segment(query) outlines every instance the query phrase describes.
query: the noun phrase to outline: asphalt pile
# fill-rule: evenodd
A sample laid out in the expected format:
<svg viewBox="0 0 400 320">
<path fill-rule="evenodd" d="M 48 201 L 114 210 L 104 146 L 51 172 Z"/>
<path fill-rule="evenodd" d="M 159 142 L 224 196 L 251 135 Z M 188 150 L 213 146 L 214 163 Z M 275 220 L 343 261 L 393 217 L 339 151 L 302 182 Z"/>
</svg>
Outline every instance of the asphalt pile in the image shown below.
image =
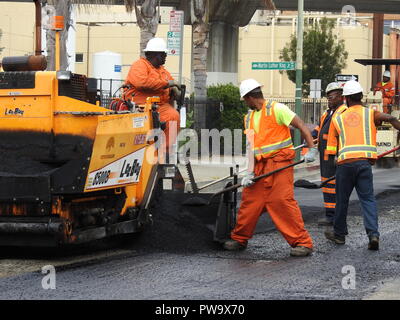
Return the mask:
<svg viewBox="0 0 400 320">
<path fill-rule="evenodd" d="M 214 248 L 218 248 L 218 244 L 213 241 L 213 229 L 216 219 L 218 203 L 213 203 L 209 206 L 195 207 L 188 207 L 181 205 L 191 194 L 164 194 L 154 204 L 152 209 L 153 219 L 153 225 L 146 228 L 132 243 L 135 250 L 148 252 L 161 251 L 172 253 L 189 253 L 207 251 Z M 206 199 L 211 195 L 205 194 L 199 195 Z"/>
</svg>

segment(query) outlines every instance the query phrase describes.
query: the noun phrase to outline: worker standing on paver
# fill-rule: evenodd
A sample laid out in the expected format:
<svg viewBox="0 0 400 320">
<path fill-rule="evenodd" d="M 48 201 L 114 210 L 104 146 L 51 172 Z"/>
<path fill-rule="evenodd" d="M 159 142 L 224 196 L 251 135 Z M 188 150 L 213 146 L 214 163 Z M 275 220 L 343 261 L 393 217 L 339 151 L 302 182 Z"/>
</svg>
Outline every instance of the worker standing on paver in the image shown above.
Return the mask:
<svg viewBox="0 0 400 320">
<path fill-rule="evenodd" d="M 144 50 L 146 58 L 142 57 L 133 63 L 127 76 L 125 83 L 128 87 L 128 91 L 124 93 L 126 98 L 130 99 L 137 104 L 145 104 L 147 97 L 157 96 L 160 97 L 160 105 L 158 109 L 161 121 L 166 123 L 166 127 L 164 131 L 166 140 L 165 142 L 167 154 L 171 151 L 171 147 L 175 142 L 180 125 L 180 116 L 178 111 L 170 104 L 171 89 L 176 97 L 180 92 L 180 86 L 173 78 L 164 65 L 166 61 L 167 49 L 165 41 L 161 38 L 151 38 Z"/>
<path fill-rule="evenodd" d="M 345 237 L 348 233 L 346 220 L 350 195 L 355 187 L 360 201 L 366 232 L 369 238 L 368 250 L 379 250 L 378 216 L 376 202 L 373 189 L 373 178 L 371 165 L 377 160 L 376 135 L 376 126 L 380 125 L 382 121 L 390 122 L 394 128 L 400 130 L 400 122 L 393 116 L 370 109 L 362 105 L 363 89 L 357 81 L 351 80 L 344 85 L 343 92 L 348 109 L 334 117 L 332 121 L 333 126 L 329 133 L 327 150 L 328 154 L 337 155 L 336 186 L 336 206 L 333 229 L 325 231 L 326 238 L 338 244 L 345 244 Z"/>
<path fill-rule="evenodd" d="M 302 120 L 285 105 L 272 101 L 267 102 L 264 98 L 261 90 L 261 86 L 255 79 L 247 79 L 240 84 L 240 94 L 251 110 L 244 118 L 245 132 L 248 140 L 251 157 L 255 157 L 254 171 L 250 165 L 247 174 L 242 180 L 243 190 L 241 203 L 237 218 L 237 223 L 231 234 L 231 239 L 224 242 L 224 249 L 229 250 L 237 250 L 246 249 L 248 240 L 252 237 L 258 220 L 265 208 L 268 212 L 274 224 L 292 248 L 290 255 L 295 256 L 308 256 L 312 251 L 313 245 L 311 237 L 305 229 L 301 211 L 294 197 L 293 172 L 293 167 L 284 170 L 256 182 L 252 178 L 288 165 L 292 163 L 295 155 L 288 125 L 298 128 L 304 136 L 310 149 L 305 158 L 308 163 L 314 161 L 318 152 L 314 145 L 310 132 L 304 124 Z"/>
<path fill-rule="evenodd" d="M 329 130 L 331 130 L 331 119 L 348 108 L 344 103 L 342 94 L 343 92 L 343 86 L 337 82 L 333 82 L 328 84 L 326 91 L 328 102 L 328 109 L 322 115 L 318 126 L 312 133 L 313 138 L 318 138 L 318 149 L 320 156 L 320 165 L 321 181 L 324 181 L 335 175 L 336 167 L 334 156 L 329 156 L 326 151 L 328 135 Z M 325 212 L 325 216 L 317 221 L 319 225 L 333 225 L 333 219 L 335 211 L 336 201 L 335 180 L 333 180 L 328 183 L 322 189 L 324 201 Z"/>
<path fill-rule="evenodd" d="M 393 103 L 393 99 L 395 95 L 395 88 L 391 81 L 390 80 L 391 75 L 389 70 L 386 70 L 383 75 L 383 81 L 378 83 L 374 89 L 374 94 L 378 91 L 382 91 L 383 107 L 383 112 L 385 113 L 389 113 L 391 112 L 390 108 Z"/>
</svg>

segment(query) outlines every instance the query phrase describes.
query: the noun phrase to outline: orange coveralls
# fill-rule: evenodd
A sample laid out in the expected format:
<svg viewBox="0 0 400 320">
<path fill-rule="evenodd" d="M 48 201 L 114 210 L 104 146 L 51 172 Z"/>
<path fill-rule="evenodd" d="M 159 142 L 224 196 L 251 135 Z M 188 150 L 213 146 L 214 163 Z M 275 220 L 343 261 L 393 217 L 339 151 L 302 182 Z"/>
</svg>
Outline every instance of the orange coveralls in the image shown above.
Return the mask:
<svg viewBox="0 0 400 320">
<path fill-rule="evenodd" d="M 140 105 L 145 103 L 147 97 L 156 96 L 160 97 L 160 105 L 158 111 L 160 115 L 160 121 L 166 122 L 166 128 L 164 131 L 166 138 L 166 143 L 167 153 L 169 150 L 171 145 L 175 142 L 180 126 L 180 116 L 178 111 L 169 103 L 170 99 L 170 88 L 166 88 L 169 80 L 173 80 L 173 78 L 169 72 L 162 66 L 155 68 L 146 58 L 141 58 L 133 63 L 127 76 L 125 83 L 132 87 L 124 94 L 126 98 L 131 98 L 133 102 Z M 172 121 L 176 121 L 176 125 Z"/>
<path fill-rule="evenodd" d="M 294 198 L 294 169 L 291 167 L 256 182 L 252 186 L 243 188 L 240 208 L 238 213 L 236 226 L 231 233 L 231 239 L 232 239 L 244 244 L 252 237 L 258 220 L 266 208 L 273 222 L 278 230 L 292 247 L 301 246 L 312 248 L 313 246 L 312 239 L 304 227 L 302 214 L 297 202 Z M 290 148 L 284 148 L 270 156 L 255 160 L 254 173 L 256 177 L 263 174 L 291 164 L 295 156 L 295 151 Z M 276 120 L 273 119 L 263 124 L 264 120 L 269 117 L 265 115 L 265 110 L 263 110 L 259 132 L 264 132 L 268 124 L 272 130 L 282 130 L 284 126 L 277 125 Z M 254 141 L 257 141 L 257 134 L 253 130 L 255 137 Z M 274 111 L 272 111 L 272 117 L 274 117 Z M 290 130 L 288 134 L 290 137 Z"/>
<path fill-rule="evenodd" d="M 384 114 L 389 112 L 388 106 L 389 104 L 393 104 L 393 98 L 395 95 L 395 89 L 393 84 L 390 81 L 386 83 L 380 82 L 375 86 L 374 92 L 379 91 L 383 92 L 382 93 L 383 101 L 383 110 Z"/>
</svg>

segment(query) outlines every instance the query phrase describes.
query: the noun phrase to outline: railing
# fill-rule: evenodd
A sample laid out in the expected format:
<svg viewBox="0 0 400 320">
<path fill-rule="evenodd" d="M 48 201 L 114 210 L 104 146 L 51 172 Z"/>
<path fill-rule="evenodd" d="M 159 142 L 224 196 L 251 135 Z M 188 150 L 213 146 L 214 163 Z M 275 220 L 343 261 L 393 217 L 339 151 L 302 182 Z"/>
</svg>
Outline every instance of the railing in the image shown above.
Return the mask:
<svg viewBox="0 0 400 320">
<path fill-rule="evenodd" d="M 110 104 L 112 99 L 115 98 L 121 97 L 122 91 L 120 88 L 123 84 L 125 80 L 115 79 L 96 79 L 97 81 L 97 86 L 98 94 L 100 98 L 100 105 L 103 107 L 108 107 Z"/>
<path fill-rule="evenodd" d="M 328 109 L 328 103 L 327 99 L 316 99 L 302 98 L 302 112 L 301 119 L 306 123 L 317 123 L 319 120 L 324 110 Z M 288 106 L 291 110 L 295 112 L 295 98 L 267 98 L 284 104 Z"/>
</svg>

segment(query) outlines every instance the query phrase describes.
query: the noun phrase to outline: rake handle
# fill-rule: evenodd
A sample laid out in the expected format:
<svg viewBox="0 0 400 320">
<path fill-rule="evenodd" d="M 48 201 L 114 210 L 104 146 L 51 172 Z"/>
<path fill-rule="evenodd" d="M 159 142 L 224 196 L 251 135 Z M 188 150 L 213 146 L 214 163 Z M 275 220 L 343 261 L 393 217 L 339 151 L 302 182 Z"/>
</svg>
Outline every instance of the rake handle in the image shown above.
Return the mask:
<svg viewBox="0 0 400 320">
<path fill-rule="evenodd" d="M 398 146 L 381 154 L 377 156 L 377 159 L 379 159 L 383 157 L 400 149 L 400 146 Z M 335 179 L 335 176 L 333 176 L 329 178 L 321 183 L 320 187 L 324 187 L 327 183 Z"/>
</svg>

